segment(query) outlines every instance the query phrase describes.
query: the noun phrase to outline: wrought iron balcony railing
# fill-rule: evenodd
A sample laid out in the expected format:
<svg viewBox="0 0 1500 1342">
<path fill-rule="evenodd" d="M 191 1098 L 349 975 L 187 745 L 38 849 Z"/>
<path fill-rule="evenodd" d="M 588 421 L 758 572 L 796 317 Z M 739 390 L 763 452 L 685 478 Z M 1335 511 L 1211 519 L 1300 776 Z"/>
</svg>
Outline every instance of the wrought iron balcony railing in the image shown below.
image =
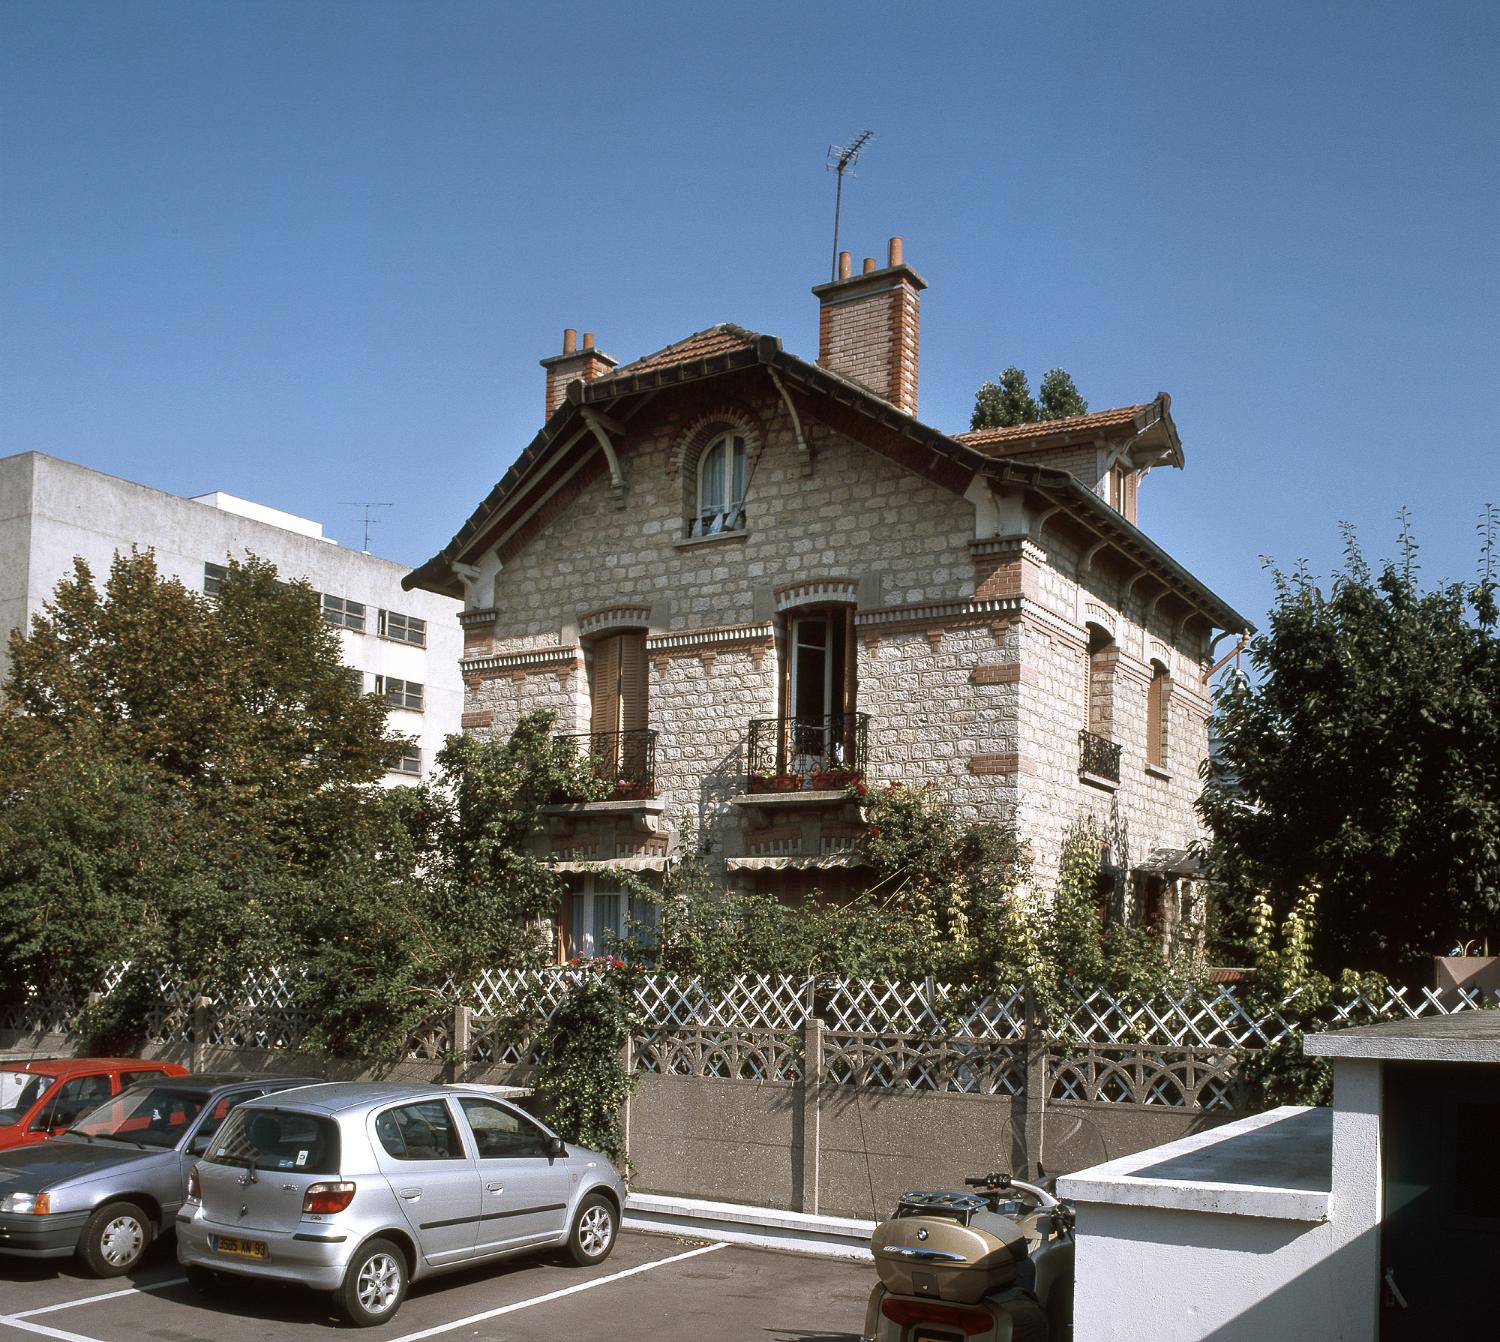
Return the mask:
<svg viewBox="0 0 1500 1342">
<path fill-rule="evenodd" d="M 612 784 L 611 800 L 647 799 L 656 797 L 655 763 L 657 734 L 655 730 L 643 729 L 630 731 L 558 735 L 557 741 L 571 745 L 576 751 L 586 754 L 596 776 Z"/>
<path fill-rule="evenodd" d="M 867 766 L 870 714 L 846 713 L 812 718 L 785 718 L 750 720 L 748 738 L 748 767 L 751 792 L 841 789 L 861 779 Z"/>
<path fill-rule="evenodd" d="M 1080 774 L 1086 774 L 1115 783 L 1120 781 L 1120 768 L 1121 745 L 1106 738 L 1086 730 L 1081 730 L 1079 734 L 1080 752 Z"/>
</svg>

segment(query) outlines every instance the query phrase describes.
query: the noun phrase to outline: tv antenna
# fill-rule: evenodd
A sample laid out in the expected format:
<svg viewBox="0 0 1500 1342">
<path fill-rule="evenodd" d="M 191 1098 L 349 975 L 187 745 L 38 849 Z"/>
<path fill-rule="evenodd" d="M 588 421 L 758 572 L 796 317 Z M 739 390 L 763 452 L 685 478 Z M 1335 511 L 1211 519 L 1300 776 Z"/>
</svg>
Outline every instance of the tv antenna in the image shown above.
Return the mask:
<svg viewBox="0 0 1500 1342">
<path fill-rule="evenodd" d="M 873 131 L 867 129 L 862 131 L 846 146 L 830 145 L 826 169 L 835 171 L 837 175 L 832 266 L 831 279 L 836 280 L 838 276 L 839 230 L 842 184 L 845 172 L 852 167 L 869 141 L 875 137 Z"/>
<path fill-rule="evenodd" d="M 379 525 L 378 519 L 373 519 L 370 510 L 381 507 L 393 507 L 391 502 L 344 502 L 339 505 L 363 509 L 363 536 L 362 551 L 366 554 L 370 553 L 369 545 L 371 525 Z"/>
</svg>

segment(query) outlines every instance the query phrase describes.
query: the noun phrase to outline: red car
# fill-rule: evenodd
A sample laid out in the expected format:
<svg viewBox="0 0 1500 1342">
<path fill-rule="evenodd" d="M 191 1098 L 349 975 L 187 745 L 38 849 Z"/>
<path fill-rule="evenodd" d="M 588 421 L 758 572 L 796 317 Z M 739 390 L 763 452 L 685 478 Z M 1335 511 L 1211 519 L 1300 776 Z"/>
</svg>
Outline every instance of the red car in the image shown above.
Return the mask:
<svg viewBox="0 0 1500 1342">
<path fill-rule="evenodd" d="M 187 1075 L 187 1069 L 170 1062 L 112 1058 L 0 1058 L 0 1150 L 41 1142 L 70 1126 L 77 1119 L 133 1083 Z"/>
</svg>

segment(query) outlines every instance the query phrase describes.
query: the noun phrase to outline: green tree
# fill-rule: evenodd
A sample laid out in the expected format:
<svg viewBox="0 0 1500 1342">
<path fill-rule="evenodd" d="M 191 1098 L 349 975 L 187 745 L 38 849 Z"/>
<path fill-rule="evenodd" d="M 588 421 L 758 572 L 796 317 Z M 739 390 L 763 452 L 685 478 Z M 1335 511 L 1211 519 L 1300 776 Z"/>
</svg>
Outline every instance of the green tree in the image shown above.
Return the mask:
<svg viewBox="0 0 1500 1342">
<path fill-rule="evenodd" d="M 1069 374 L 1061 368 L 1055 368 L 1048 371 L 1042 379 L 1039 396 L 1039 420 L 1050 420 L 1086 414 L 1089 408 Z"/>
<path fill-rule="evenodd" d="M 91 986 L 112 960 L 178 968 L 192 993 L 218 992 L 270 957 L 284 957 L 299 924 L 288 916 L 346 847 L 374 851 L 364 820 L 383 796 L 375 782 L 398 755 L 402 741 L 386 735 L 384 704 L 362 693 L 306 584 L 281 584 L 269 563 L 231 564 L 216 602 L 159 577 L 152 554 L 117 555 L 102 592 L 81 559 L 26 635 L 12 636 L 11 671 L 0 712 L 0 746 L 12 763 L 0 787 L 0 947 L 15 984 Z"/>
<path fill-rule="evenodd" d="M 606 788 L 571 747 L 554 739 L 555 714 L 540 711 L 523 717 L 507 740 L 451 735 L 438 755 L 432 783 L 395 790 L 381 801 L 383 813 L 369 828 L 379 839 L 379 853 L 368 863 L 346 847 L 338 878 L 311 890 L 300 913 L 307 975 L 302 999 L 318 1024 L 316 1042 L 338 1054 L 386 1057 L 429 1017 L 446 1014 L 465 987 L 488 968 L 538 968 L 552 961 L 551 927 L 568 889 L 563 879 L 531 850 L 543 824 L 542 808 L 555 801 L 599 798 Z"/>
<path fill-rule="evenodd" d="M 997 382 L 986 381 L 976 393 L 975 407 L 971 419 L 971 429 L 1005 427 L 1036 421 L 1039 416 L 1039 409 L 1030 389 L 1026 373 L 1013 366 L 1005 369 Z"/>
<path fill-rule="evenodd" d="M 1025 371 L 1013 366 L 1005 369 L 997 382 L 987 380 L 976 393 L 975 406 L 971 419 L 971 429 L 1005 427 L 1084 414 L 1088 408 L 1069 374 L 1060 368 L 1049 370 L 1042 381 L 1039 400 L 1032 395 Z"/>
<path fill-rule="evenodd" d="M 1425 592 L 1419 583 L 1416 546 L 1403 526 L 1401 559 L 1373 573 L 1349 532 L 1344 565 L 1326 592 L 1306 572 L 1274 573 L 1276 598 L 1266 632 L 1249 647 L 1253 676 L 1229 678 L 1215 696 L 1216 755 L 1198 808 L 1214 834 L 1211 855 L 1228 954 L 1253 949 L 1253 927 L 1284 919 L 1312 889 L 1319 892 L 1309 954 L 1313 967 L 1331 975 L 1343 969 L 1425 972 L 1424 958 L 1500 926 L 1500 654 L 1493 572 L 1494 510 L 1486 522 L 1483 571 L 1477 584 L 1445 583 Z"/>
</svg>

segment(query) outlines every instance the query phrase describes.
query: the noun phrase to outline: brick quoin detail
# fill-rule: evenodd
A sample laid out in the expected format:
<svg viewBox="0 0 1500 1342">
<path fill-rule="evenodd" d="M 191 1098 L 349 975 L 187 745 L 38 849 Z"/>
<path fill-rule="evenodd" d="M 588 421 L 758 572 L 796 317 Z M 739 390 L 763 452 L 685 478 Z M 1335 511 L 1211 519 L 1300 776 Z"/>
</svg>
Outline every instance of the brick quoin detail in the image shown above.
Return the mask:
<svg viewBox="0 0 1500 1342">
<path fill-rule="evenodd" d="M 494 714 L 492 710 L 474 710 L 461 713 L 461 727 L 466 730 L 488 728 L 493 724 Z"/>
<path fill-rule="evenodd" d="M 1024 679 L 1021 664 L 1012 662 L 976 666 L 971 673 L 971 682 L 976 685 L 1002 685 L 1019 683 Z"/>
<path fill-rule="evenodd" d="M 1037 773 L 1037 765 L 1035 760 L 1028 756 L 1014 753 L 982 754 L 972 756 L 969 761 L 969 769 L 972 774 L 982 776 L 1008 775 L 1018 773 L 1033 774 Z"/>
</svg>

